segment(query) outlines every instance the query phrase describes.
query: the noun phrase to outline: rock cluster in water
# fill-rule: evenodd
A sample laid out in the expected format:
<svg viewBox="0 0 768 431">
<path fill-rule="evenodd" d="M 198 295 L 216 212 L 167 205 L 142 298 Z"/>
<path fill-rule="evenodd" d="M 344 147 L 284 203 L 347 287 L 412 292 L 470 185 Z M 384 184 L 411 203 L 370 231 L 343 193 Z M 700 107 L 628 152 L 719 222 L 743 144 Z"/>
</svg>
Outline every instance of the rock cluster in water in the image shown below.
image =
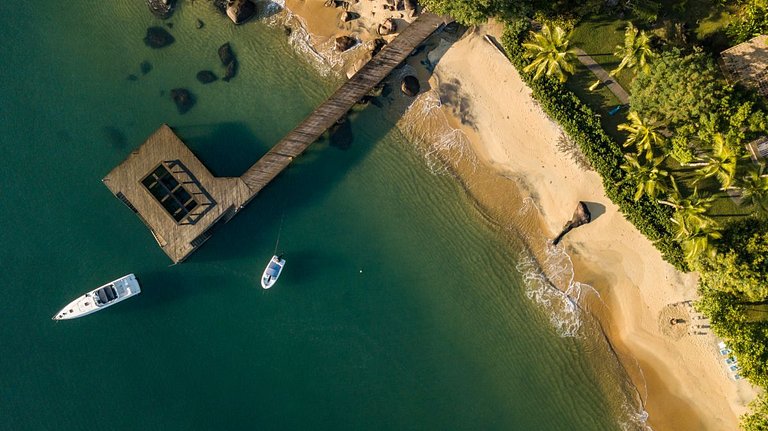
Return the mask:
<svg viewBox="0 0 768 431">
<path fill-rule="evenodd" d="M 175 42 L 174 37 L 166 30 L 162 27 L 156 26 L 147 28 L 147 33 L 144 39 L 144 43 L 148 46 L 154 49 L 159 49 L 167 46 Z"/>
<path fill-rule="evenodd" d="M 203 84 L 206 84 L 214 82 L 219 79 L 218 78 L 214 73 L 214 72 L 207 70 L 202 70 L 204 71 L 199 71 L 196 75 L 196 79 Z"/>
<path fill-rule="evenodd" d="M 238 62 L 232 50 L 231 45 L 227 42 L 221 46 L 218 50 L 218 54 L 222 64 L 226 69 L 224 77 L 222 79 L 227 82 L 231 80 L 236 74 L 238 65 Z"/>
<path fill-rule="evenodd" d="M 171 99 L 173 100 L 177 107 L 179 114 L 184 114 L 190 110 L 195 104 L 196 100 L 193 94 L 188 90 L 184 88 L 176 88 L 171 90 Z"/>
</svg>

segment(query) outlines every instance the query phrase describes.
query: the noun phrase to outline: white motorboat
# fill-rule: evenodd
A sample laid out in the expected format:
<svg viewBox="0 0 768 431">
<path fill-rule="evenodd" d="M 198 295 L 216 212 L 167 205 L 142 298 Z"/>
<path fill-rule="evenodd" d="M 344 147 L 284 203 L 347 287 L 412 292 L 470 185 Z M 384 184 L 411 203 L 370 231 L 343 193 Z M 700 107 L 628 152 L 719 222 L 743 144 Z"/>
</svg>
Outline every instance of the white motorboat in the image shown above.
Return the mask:
<svg viewBox="0 0 768 431">
<path fill-rule="evenodd" d="M 269 289 L 275 284 L 281 273 L 286 261 L 280 256 L 274 255 L 270 260 L 263 273 L 261 281 L 261 284 L 264 289 Z"/>
<path fill-rule="evenodd" d="M 83 295 L 72 301 L 51 318 L 54 320 L 65 320 L 77 318 L 90 314 L 108 307 L 140 293 L 140 286 L 134 274 L 129 274 L 125 276 L 106 284 Z"/>
</svg>

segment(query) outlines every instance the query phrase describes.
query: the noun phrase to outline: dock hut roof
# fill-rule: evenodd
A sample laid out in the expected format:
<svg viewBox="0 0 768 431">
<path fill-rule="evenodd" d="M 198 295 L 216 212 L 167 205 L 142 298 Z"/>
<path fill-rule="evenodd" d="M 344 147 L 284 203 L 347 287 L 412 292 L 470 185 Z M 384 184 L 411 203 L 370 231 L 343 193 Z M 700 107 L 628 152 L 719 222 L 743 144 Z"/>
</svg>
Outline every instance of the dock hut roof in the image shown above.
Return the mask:
<svg viewBox="0 0 768 431">
<path fill-rule="evenodd" d="M 164 124 L 101 181 L 124 203 L 139 216 L 150 229 L 155 239 L 167 255 L 175 262 L 180 262 L 207 239 L 211 227 L 220 220 L 231 218 L 252 196 L 251 191 L 240 178 L 215 177 L 210 172 L 172 130 Z"/>
</svg>

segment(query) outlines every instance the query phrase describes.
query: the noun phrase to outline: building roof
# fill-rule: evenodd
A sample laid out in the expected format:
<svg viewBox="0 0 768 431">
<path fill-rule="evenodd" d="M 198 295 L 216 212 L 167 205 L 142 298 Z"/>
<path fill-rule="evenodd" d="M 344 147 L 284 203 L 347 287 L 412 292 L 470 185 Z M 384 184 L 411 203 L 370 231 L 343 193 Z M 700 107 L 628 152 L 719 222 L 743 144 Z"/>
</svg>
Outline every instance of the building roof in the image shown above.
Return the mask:
<svg viewBox="0 0 768 431">
<path fill-rule="evenodd" d="M 755 89 L 763 96 L 768 97 L 768 35 L 760 35 L 748 41 L 727 49 L 721 53 L 724 69 L 726 73 L 732 81 L 741 83 L 747 86 Z"/>
<path fill-rule="evenodd" d="M 164 124 L 124 161 L 110 172 L 102 181 L 113 193 L 138 215 L 150 229 L 158 244 L 174 262 L 180 262 L 207 238 L 207 230 L 221 219 L 227 220 L 245 204 L 252 195 L 250 190 L 240 178 L 226 178 L 214 177 L 168 126 Z"/>
</svg>

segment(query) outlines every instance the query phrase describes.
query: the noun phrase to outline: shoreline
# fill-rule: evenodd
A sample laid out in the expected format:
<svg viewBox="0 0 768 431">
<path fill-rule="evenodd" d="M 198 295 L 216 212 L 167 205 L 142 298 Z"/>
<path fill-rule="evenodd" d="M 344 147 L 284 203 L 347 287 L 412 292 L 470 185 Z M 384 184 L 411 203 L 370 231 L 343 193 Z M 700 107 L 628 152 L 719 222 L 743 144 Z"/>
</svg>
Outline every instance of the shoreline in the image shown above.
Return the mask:
<svg viewBox="0 0 768 431">
<path fill-rule="evenodd" d="M 598 300 L 575 298 L 596 320 L 608 344 L 637 391 L 648 419 L 639 421 L 657 430 L 737 429 L 738 418 L 757 392 L 748 382 L 729 380 L 716 349 L 717 338 L 711 333 L 704 335 L 670 334 L 662 319 L 670 309 L 696 297 L 696 274 L 682 274 L 664 261 L 654 246 L 627 221 L 604 194 L 600 177 L 595 172 L 583 170 L 555 145 L 562 132 L 540 109 L 512 65 L 499 51 L 482 38 L 486 32 L 500 38 L 501 27 L 493 24 L 469 30 L 440 58 L 425 90 L 416 98 L 397 125 L 409 137 L 423 140 L 440 139 L 438 146 L 427 150 L 428 157 L 436 157 L 460 182 L 485 217 L 502 229 L 516 232 L 545 272 L 547 255 L 552 252 L 545 239 L 555 237 L 579 200 L 590 202 L 594 221 L 567 234 L 558 249 L 569 254 L 573 280 L 566 282 L 554 274 L 552 284 L 563 292 L 571 289 L 573 281 L 593 288 Z M 310 0 L 286 0 L 286 7 L 306 29 L 311 46 L 327 58 L 333 69 L 341 74 L 365 57 L 365 50 L 356 48 L 340 55 L 327 50 L 335 35 L 352 34 L 361 38 L 360 47 L 376 35 L 364 29 L 376 24 L 373 18 L 362 15 L 353 25 L 338 25 L 339 10 L 322 6 L 321 0 L 309 5 Z M 421 124 L 425 110 L 436 110 L 443 120 Z M 535 211 L 520 212 L 519 202 L 531 201 Z M 525 233 L 536 232 L 536 238 L 526 237 Z"/>
<path fill-rule="evenodd" d="M 660 252 L 621 215 L 616 206 L 604 195 L 600 177 L 592 171 L 584 171 L 556 147 L 559 129 L 540 109 L 510 62 L 481 37 L 487 28 L 499 39 L 501 29 L 491 25 L 464 37 L 449 50 L 435 69 L 435 87 L 440 88 L 441 83 L 456 81 L 464 93 L 462 99 L 470 100 L 469 114 L 457 111 L 455 103 L 443 104 L 443 113 L 457 119 L 469 116 L 474 122 L 457 126 L 465 132 L 470 146 L 488 169 L 519 184 L 522 194 L 534 200 L 540 210 L 540 223 L 551 239 L 557 234 L 579 200 L 596 203 L 604 207 L 604 213 L 593 216 L 593 222 L 569 233 L 562 243 L 572 258 L 575 279 L 593 287 L 604 301 L 603 310 L 591 310 L 599 322 L 622 364 L 637 388 L 648 416 L 647 424 L 657 430 L 737 429 L 739 418 L 756 392 L 747 382 L 729 380 L 716 350 L 717 338 L 708 331 L 706 335 L 684 335 L 677 339 L 669 336 L 660 318 L 668 307 L 696 298 L 697 275 L 680 273 L 662 259 Z M 507 115 L 513 107 L 517 107 L 516 115 Z"/>
</svg>

